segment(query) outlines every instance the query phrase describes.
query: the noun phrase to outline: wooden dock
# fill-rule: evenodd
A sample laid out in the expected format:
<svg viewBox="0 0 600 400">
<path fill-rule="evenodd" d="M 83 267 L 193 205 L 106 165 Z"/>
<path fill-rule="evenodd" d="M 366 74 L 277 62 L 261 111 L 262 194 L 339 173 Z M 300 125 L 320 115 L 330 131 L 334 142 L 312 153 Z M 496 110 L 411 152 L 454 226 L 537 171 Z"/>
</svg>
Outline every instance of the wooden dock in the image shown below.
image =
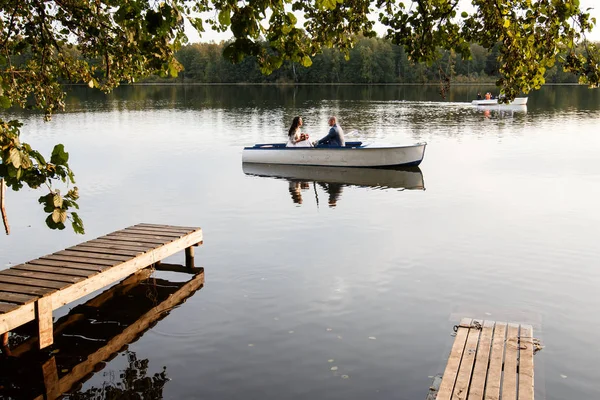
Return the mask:
<svg viewBox="0 0 600 400">
<path fill-rule="evenodd" d="M 190 268 L 194 266 L 194 246 L 202 243 L 203 237 L 201 228 L 148 224 L 139 224 L 127 228 L 40 258 L 0 271 L 0 335 L 2 335 L 2 345 L 8 342 L 8 332 L 32 320 L 37 320 L 39 333 L 39 347 L 43 348 L 53 344 L 53 311 L 86 295 L 123 279 L 139 270 L 155 264 L 181 250 L 186 250 L 186 266 Z"/>
<path fill-rule="evenodd" d="M 456 337 L 437 394 L 436 400 L 534 400 L 534 365 L 533 361 L 534 349 L 533 330 L 531 326 L 499 322 L 475 320 L 463 318 L 457 328 Z"/>
<path fill-rule="evenodd" d="M 55 343 L 47 349 L 37 350 L 37 330 L 33 321 L 13 331 L 15 345 L 8 348 L 0 363 L 0 398 L 29 398 L 39 400 L 56 400 L 65 393 L 75 389 L 103 368 L 104 364 L 126 350 L 129 359 L 136 355 L 128 350 L 128 345 L 138 339 L 159 321 L 169 315 L 172 309 L 181 304 L 203 287 L 204 273 L 202 268 L 189 268 L 167 264 L 158 264 L 155 271 L 175 271 L 192 275 L 185 281 L 172 281 L 157 277 L 153 268 L 147 268 L 139 271 L 82 304 L 78 305 L 54 323 Z M 137 386 L 129 384 L 115 385 L 113 397 L 131 398 L 139 395 Z M 145 371 L 131 370 L 126 375 L 144 379 Z M 161 380 L 155 377 L 147 376 L 151 386 L 159 385 L 155 389 L 160 390 Z M 151 365 L 153 360 L 147 360 Z"/>
</svg>

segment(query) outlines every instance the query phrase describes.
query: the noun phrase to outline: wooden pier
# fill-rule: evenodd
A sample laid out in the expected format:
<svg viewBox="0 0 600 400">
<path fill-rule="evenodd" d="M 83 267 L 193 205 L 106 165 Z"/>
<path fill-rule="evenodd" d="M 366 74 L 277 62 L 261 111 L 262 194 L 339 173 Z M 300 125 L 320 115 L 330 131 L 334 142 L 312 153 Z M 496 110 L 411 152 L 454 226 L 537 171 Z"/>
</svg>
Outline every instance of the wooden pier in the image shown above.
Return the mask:
<svg viewBox="0 0 600 400">
<path fill-rule="evenodd" d="M 534 400 L 534 365 L 533 361 L 534 347 L 533 331 L 531 326 L 509 323 L 475 320 L 463 318 L 457 328 L 456 337 L 437 394 L 435 400 Z"/>
<path fill-rule="evenodd" d="M 0 335 L 2 335 L 2 345 L 8 342 L 8 332 L 32 320 L 37 320 L 39 335 L 39 347 L 43 348 L 53 344 L 53 310 L 61 307 L 95 291 L 114 283 L 140 270 L 157 263 L 178 251 L 186 250 L 186 267 L 194 268 L 194 252 L 192 247 L 202 243 L 203 237 L 201 228 L 148 224 L 139 224 L 127 228 L 40 258 L 0 271 Z"/>
<path fill-rule="evenodd" d="M 105 363 L 124 352 L 128 352 L 128 358 L 135 357 L 135 353 L 128 350 L 128 345 L 138 339 L 159 321 L 168 316 L 172 309 L 181 304 L 203 287 L 204 273 L 202 268 L 191 268 L 161 263 L 155 267 L 141 270 L 82 304 L 78 305 L 54 323 L 55 344 L 41 351 L 37 349 L 38 337 L 34 321 L 15 329 L 15 345 L 7 349 L 0 363 L 0 398 L 29 398 L 39 400 L 56 400 L 65 393 L 74 390 L 104 367 Z M 127 398 L 138 396 L 137 387 L 130 383 L 113 386 L 112 397 Z M 191 275 L 189 279 L 180 282 L 157 277 L 161 271 L 183 272 Z M 125 376 L 144 379 L 144 371 L 134 370 Z M 151 386 L 160 385 L 155 378 L 148 376 Z"/>
</svg>

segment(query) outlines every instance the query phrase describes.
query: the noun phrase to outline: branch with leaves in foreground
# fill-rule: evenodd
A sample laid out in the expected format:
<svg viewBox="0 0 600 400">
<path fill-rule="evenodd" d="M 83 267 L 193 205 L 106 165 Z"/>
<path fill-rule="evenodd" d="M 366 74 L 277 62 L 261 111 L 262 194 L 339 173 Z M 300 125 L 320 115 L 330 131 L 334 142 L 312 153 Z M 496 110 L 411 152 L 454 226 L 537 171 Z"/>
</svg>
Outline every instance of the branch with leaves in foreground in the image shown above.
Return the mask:
<svg viewBox="0 0 600 400">
<path fill-rule="evenodd" d="M 51 114 L 64 108 L 64 92 L 60 84 L 68 82 L 82 83 L 107 92 L 123 82 L 131 82 L 151 74 L 176 76 L 181 67 L 173 53 L 188 41 L 183 28 L 185 19 L 200 33 L 204 32 L 204 24 L 216 31 L 232 31 L 233 39 L 224 50 L 224 55 L 233 62 L 239 62 L 246 56 L 256 56 L 263 73 L 269 74 L 288 60 L 309 67 L 313 58 L 325 48 L 336 47 L 348 55 L 358 36 L 374 37 L 372 14 L 387 28 L 386 37 L 396 44 L 404 46 L 411 61 L 432 63 L 439 57 L 438 48 L 454 51 L 466 59 L 470 59 L 469 43 L 479 43 L 489 51 L 500 42 L 498 57 L 501 77 L 497 83 L 506 100 L 512 100 L 516 95 L 540 88 L 544 83 L 544 71 L 554 65 L 560 52 L 566 52 L 565 68 L 579 77 L 579 82 L 596 88 L 600 83 L 599 53 L 596 47 L 586 42 L 585 36 L 597 22 L 579 7 L 579 0 L 471 0 L 475 12 L 458 14 L 459 0 L 416 0 L 409 2 L 390 0 L 256 0 L 249 2 L 229 0 L 5 0 L 0 3 L 0 108 L 16 107 L 42 110 L 49 121 Z M 83 232 L 81 220 L 69 210 L 76 208 L 77 192 L 74 187 L 63 197 L 53 184 L 74 182 L 67 155 L 61 145 L 56 146 L 48 163 L 39 153 L 20 141 L 19 122 L 0 121 L 1 166 L 0 175 L 11 189 L 17 190 L 24 184 L 34 187 L 47 187 L 49 192 L 39 200 L 49 214 L 48 225 L 52 228 L 63 228 L 66 220 L 70 218 L 76 231 Z M 581 42 L 586 46 L 585 55 L 574 51 Z M 304 17 L 303 25 L 299 26 L 299 15 Z M 212 16 L 203 20 L 200 13 Z"/>
</svg>

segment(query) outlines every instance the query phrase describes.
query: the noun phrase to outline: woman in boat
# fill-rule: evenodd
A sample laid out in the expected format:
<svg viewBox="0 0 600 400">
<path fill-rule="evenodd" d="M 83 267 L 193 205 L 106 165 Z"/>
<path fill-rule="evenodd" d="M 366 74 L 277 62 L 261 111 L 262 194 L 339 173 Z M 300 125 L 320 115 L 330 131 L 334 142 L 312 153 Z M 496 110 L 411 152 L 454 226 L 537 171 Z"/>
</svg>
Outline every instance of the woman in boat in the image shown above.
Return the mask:
<svg viewBox="0 0 600 400">
<path fill-rule="evenodd" d="M 313 147 L 309 139 L 309 135 L 305 133 L 301 133 L 300 129 L 303 125 L 302 118 L 298 116 L 294 118 L 291 126 L 288 133 L 288 141 L 285 147 Z"/>
</svg>

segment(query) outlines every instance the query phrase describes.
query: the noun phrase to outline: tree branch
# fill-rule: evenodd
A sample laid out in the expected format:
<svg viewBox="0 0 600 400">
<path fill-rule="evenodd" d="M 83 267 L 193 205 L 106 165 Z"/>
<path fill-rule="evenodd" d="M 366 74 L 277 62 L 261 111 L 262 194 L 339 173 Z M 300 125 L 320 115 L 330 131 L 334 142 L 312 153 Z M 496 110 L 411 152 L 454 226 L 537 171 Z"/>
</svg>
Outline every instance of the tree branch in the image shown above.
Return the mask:
<svg viewBox="0 0 600 400">
<path fill-rule="evenodd" d="M 6 212 L 5 207 L 5 192 L 6 188 L 5 183 L 3 178 L 1 179 L 0 180 L 0 213 L 2 216 L 2 218 L 6 234 L 7 235 L 11 234 L 10 233 L 10 226 L 9 226 Z"/>
</svg>

